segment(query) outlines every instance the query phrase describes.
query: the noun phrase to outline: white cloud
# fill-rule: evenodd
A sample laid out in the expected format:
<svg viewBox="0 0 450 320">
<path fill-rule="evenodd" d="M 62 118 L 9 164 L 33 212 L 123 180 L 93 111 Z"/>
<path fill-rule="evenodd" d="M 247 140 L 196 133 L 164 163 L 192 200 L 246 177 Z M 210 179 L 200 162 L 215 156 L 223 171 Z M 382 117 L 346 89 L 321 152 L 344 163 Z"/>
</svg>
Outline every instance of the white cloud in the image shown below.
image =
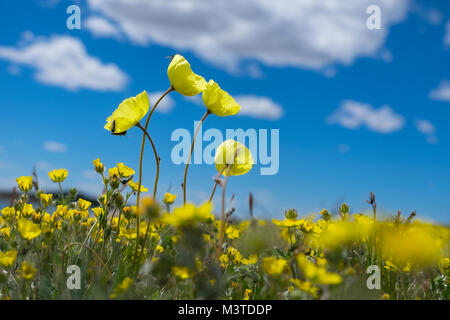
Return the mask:
<svg viewBox="0 0 450 320">
<path fill-rule="evenodd" d="M 401 115 L 396 113 L 393 109 L 388 106 L 382 106 L 378 109 L 373 108 L 371 105 L 349 100 L 347 100 L 342 102 L 340 108 L 327 118 L 327 123 L 334 124 L 336 123 L 343 127 L 354 130 L 363 126 L 372 131 L 385 134 L 400 130 L 404 127 L 405 121 L 404 117 Z"/>
<path fill-rule="evenodd" d="M 272 120 L 277 120 L 282 117 L 283 113 L 282 107 L 277 103 L 267 97 L 263 97 L 254 95 L 238 95 L 235 99 L 237 103 L 242 107 L 237 115 L 243 115 L 252 117 L 256 118 Z"/>
<path fill-rule="evenodd" d="M 48 162 L 44 160 L 39 160 L 41 161 L 36 162 L 36 168 L 37 170 L 46 171 L 51 169 L 52 167 L 52 165 L 48 163 Z"/>
<path fill-rule="evenodd" d="M 437 89 L 432 90 L 430 93 L 430 98 L 434 100 L 446 101 L 450 102 L 450 81 L 442 81 Z"/>
<path fill-rule="evenodd" d="M 416 129 L 427 137 L 427 141 L 431 144 L 435 144 L 438 142 L 438 138 L 436 136 L 436 129 L 435 127 L 430 121 L 426 120 L 419 119 L 415 121 L 415 123 Z"/>
<path fill-rule="evenodd" d="M 156 109 L 156 111 L 163 113 L 167 113 L 171 111 L 175 105 L 176 104 L 174 99 L 168 95 L 164 97 L 164 98 L 159 104 Z M 149 93 L 149 97 L 150 105 L 153 106 L 162 95 L 164 92 L 160 91 L 162 92 L 159 92 Z"/>
<path fill-rule="evenodd" d="M 51 152 L 55 152 L 60 153 L 67 151 L 67 147 L 65 144 L 53 141 L 45 141 L 43 145 L 44 150 Z"/>
<path fill-rule="evenodd" d="M 134 42 L 141 45 L 152 43 L 173 48 L 177 50 L 190 50 L 207 61 L 228 67 L 231 71 L 242 70 L 238 63 L 250 59 L 271 66 L 292 66 L 318 70 L 335 63 L 349 65 L 359 57 L 378 55 L 384 44 L 390 27 L 404 19 L 408 12 L 410 0 L 325 0 L 321 1 L 305 0 L 274 1 L 270 0 L 205 0 L 137 0 L 133 1 L 121 0 L 88 0 L 89 7 L 117 25 L 118 30 Z M 369 30 L 366 26 L 366 8 L 372 4 L 380 5 L 382 14 L 382 30 Z"/>
<path fill-rule="evenodd" d="M 445 30 L 446 28 L 446 32 L 444 38 L 444 44 L 446 47 L 450 47 L 450 20 L 446 23 Z"/>
<path fill-rule="evenodd" d="M 67 36 L 54 36 L 50 38 L 37 37 L 30 40 L 25 44 L 17 47 L 10 47 L 0 46 L 0 57 L 16 64 L 28 66 L 35 69 L 35 75 L 36 80 L 44 84 L 57 86 L 72 90 L 76 90 L 82 88 L 104 91 L 109 90 L 115 91 L 120 90 L 125 86 L 128 80 L 127 76 L 117 65 L 110 63 L 105 64 L 98 58 L 89 55 L 83 43 L 78 39 Z"/>
<path fill-rule="evenodd" d="M 94 170 L 90 169 L 91 170 L 86 170 L 82 171 L 82 174 L 83 178 L 84 178 L 88 180 L 93 180 L 98 177 L 98 175 Z"/>
<path fill-rule="evenodd" d="M 95 35 L 93 36 L 102 37 L 115 37 L 119 34 L 117 27 L 115 26 L 110 22 L 104 18 L 99 16 L 89 16 L 84 23 L 84 27 L 90 31 Z"/>
</svg>

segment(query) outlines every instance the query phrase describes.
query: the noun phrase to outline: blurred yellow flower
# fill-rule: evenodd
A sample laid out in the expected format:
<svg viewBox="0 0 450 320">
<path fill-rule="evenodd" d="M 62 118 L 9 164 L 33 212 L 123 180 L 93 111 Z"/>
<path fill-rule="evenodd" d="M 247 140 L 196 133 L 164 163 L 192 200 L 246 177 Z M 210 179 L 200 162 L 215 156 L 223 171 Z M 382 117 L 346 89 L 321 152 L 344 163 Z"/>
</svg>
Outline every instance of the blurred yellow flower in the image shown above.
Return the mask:
<svg viewBox="0 0 450 320">
<path fill-rule="evenodd" d="M 122 134 L 139 123 L 142 118 L 147 114 L 150 105 L 148 96 L 146 90 L 134 97 L 129 98 L 124 100 L 106 121 L 105 129 L 110 131 L 114 134 Z"/>
<path fill-rule="evenodd" d="M 2 217 L 7 218 L 13 218 L 11 217 L 15 216 L 15 211 L 14 207 L 6 207 L 2 209 L 0 210 L 2 211 L 0 211 L 2 215 Z"/>
<path fill-rule="evenodd" d="M 317 298 L 319 293 L 319 288 L 314 286 L 311 282 L 307 281 L 302 281 L 299 279 L 292 278 L 294 279 L 290 279 L 290 282 L 294 284 L 298 289 L 302 291 L 310 294 L 315 298 Z"/>
<path fill-rule="evenodd" d="M 238 113 L 240 109 L 239 105 L 227 92 L 220 88 L 218 84 L 211 79 L 206 86 L 205 90 L 203 91 L 202 98 L 205 105 L 208 110 L 212 113 L 218 116 L 227 116 L 234 115 Z"/>
<path fill-rule="evenodd" d="M 176 199 L 177 195 L 176 194 L 172 194 L 168 192 L 167 191 L 164 195 L 163 202 L 168 205 L 173 204 Z"/>
<path fill-rule="evenodd" d="M 137 192 L 139 189 L 139 183 L 136 183 L 131 180 L 128 183 L 128 184 L 132 190 Z M 146 188 L 141 184 L 140 192 L 148 192 L 148 188 Z"/>
<path fill-rule="evenodd" d="M 234 175 L 232 176 L 242 175 L 248 172 L 252 168 L 254 163 L 252 155 L 250 151 L 242 144 L 234 140 L 230 139 L 223 142 L 217 149 L 215 157 L 215 167 L 220 173 L 223 169 L 223 175 Z"/>
<path fill-rule="evenodd" d="M 171 269 L 173 274 L 178 277 L 184 280 L 185 279 L 187 279 L 192 275 L 190 270 L 186 267 L 180 266 L 173 266 Z"/>
<path fill-rule="evenodd" d="M 252 290 L 250 289 L 246 289 L 244 293 L 244 299 L 242 300 L 249 300 L 251 298 L 252 294 Z"/>
<path fill-rule="evenodd" d="M 17 255 L 17 251 L 15 250 L 9 250 L 11 251 L 1 252 L 0 253 L 0 266 L 4 267 L 5 268 L 10 268 L 14 263 L 16 259 Z"/>
<path fill-rule="evenodd" d="M 81 198 L 79 198 L 78 201 L 78 206 L 79 210 L 84 211 L 88 210 L 92 204 L 92 203 L 88 201 Z"/>
<path fill-rule="evenodd" d="M 104 213 L 104 209 L 100 207 L 95 207 L 97 208 L 92 208 L 92 210 L 94 214 L 95 217 L 98 218 Z"/>
<path fill-rule="evenodd" d="M 198 75 L 193 72 L 189 63 L 182 55 L 176 54 L 172 59 L 169 65 L 167 72 L 169 80 L 174 90 L 185 96 L 193 96 L 198 94 L 203 91 L 206 87 L 206 82 L 204 78 Z"/>
<path fill-rule="evenodd" d="M 21 191 L 26 192 L 30 191 L 32 187 L 32 177 L 30 176 L 22 176 L 18 178 L 16 178 L 16 179 L 18 186 Z"/>
<path fill-rule="evenodd" d="M 96 172 L 101 174 L 103 173 L 105 168 L 104 167 L 103 162 L 102 164 L 99 158 L 98 158 L 94 160 L 93 159 L 93 164 Z"/>
<path fill-rule="evenodd" d="M 62 182 L 66 179 L 68 175 L 68 171 L 66 169 L 62 169 L 56 169 L 52 171 L 51 170 L 48 174 L 51 180 L 56 183 L 58 182 Z"/>
<path fill-rule="evenodd" d="M 339 274 L 335 273 L 328 272 L 325 267 L 321 267 L 317 266 L 311 261 L 303 254 L 298 254 L 296 258 L 297 263 L 305 278 L 313 282 L 322 284 L 331 285 L 338 284 L 342 282 L 342 278 Z"/>
<path fill-rule="evenodd" d="M 28 220 L 24 219 L 20 219 L 18 222 L 18 230 L 22 238 L 26 239 L 27 240 L 31 240 L 37 237 L 41 234 L 41 230 L 38 225 Z"/>
<path fill-rule="evenodd" d="M 42 205 L 47 207 L 47 206 L 51 205 L 52 201 L 53 194 L 47 194 L 41 193 L 39 196 L 40 200 Z"/>
<path fill-rule="evenodd" d="M 9 227 L 2 227 L 4 228 L 0 228 L 0 235 L 5 238 L 9 238 L 11 232 L 11 228 Z"/>
<path fill-rule="evenodd" d="M 123 279 L 122 282 L 118 283 L 114 289 L 112 295 L 111 293 L 110 298 L 115 298 L 120 294 L 122 294 L 126 292 L 129 288 L 132 285 L 133 281 L 130 277 L 127 277 Z"/>
<path fill-rule="evenodd" d="M 179 227 L 191 225 L 197 222 L 208 221 L 213 221 L 215 216 L 211 213 L 212 211 L 212 205 L 209 201 L 197 207 L 193 204 L 187 204 L 182 207 L 175 208 L 172 214 L 167 213 L 163 217 L 163 222 L 170 224 L 174 226 Z"/>
<path fill-rule="evenodd" d="M 262 261 L 262 266 L 265 272 L 271 276 L 276 277 L 283 273 L 284 271 L 288 265 L 287 260 L 273 256 L 269 257 L 264 257 Z"/>
<path fill-rule="evenodd" d="M 33 208 L 32 204 L 24 203 L 23 206 L 21 213 L 21 216 L 26 218 L 31 217 L 34 212 L 35 212 Z"/>
<path fill-rule="evenodd" d="M 26 262 L 22 262 L 21 265 L 21 269 L 20 269 L 22 277 L 23 278 L 26 280 L 32 280 L 34 277 L 37 271 L 30 263 Z"/>
<path fill-rule="evenodd" d="M 252 254 L 254 255 L 251 255 L 247 258 L 242 259 L 242 264 L 246 265 L 255 264 L 258 262 L 258 256 L 256 254 Z"/>
</svg>

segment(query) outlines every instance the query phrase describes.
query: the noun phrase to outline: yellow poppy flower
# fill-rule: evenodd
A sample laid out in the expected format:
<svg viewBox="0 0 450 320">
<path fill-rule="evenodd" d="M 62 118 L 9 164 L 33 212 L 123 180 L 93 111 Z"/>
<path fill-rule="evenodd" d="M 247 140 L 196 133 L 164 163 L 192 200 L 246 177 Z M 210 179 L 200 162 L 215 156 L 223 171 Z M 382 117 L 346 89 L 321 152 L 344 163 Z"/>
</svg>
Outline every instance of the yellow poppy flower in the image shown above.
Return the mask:
<svg viewBox="0 0 450 320">
<path fill-rule="evenodd" d="M 216 168 L 219 172 L 223 170 L 223 175 L 232 175 L 236 176 L 245 174 L 251 169 L 254 163 L 252 155 L 250 151 L 242 144 L 234 140 L 230 139 L 224 142 L 217 148 L 215 158 L 215 164 Z M 230 166 L 230 168 L 225 168 L 226 166 Z"/>
<path fill-rule="evenodd" d="M 169 205 L 174 203 L 174 200 L 175 202 L 177 196 L 176 194 L 172 194 L 168 192 L 167 191 L 164 195 L 163 200 L 164 203 Z"/>
<path fill-rule="evenodd" d="M 41 230 L 38 225 L 28 220 L 24 219 L 20 219 L 18 222 L 18 230 L 23 239 L 30 240 L 31 240 L 37 237 L 41 234 Z"/>
<path fill-rule="evenodd" d="M 234 115 L 238 113 L 240 109 L 239 105 L 227 92 L 220 88 L 218 84 L 211 79 L 203 92 L 202 97 L 204 103 L 207 109 L 212 113 L 218 116 L 227 116 Z"/>
<path fill-rule="evenodd" d="M 126 178 L 131 176 L 135 174 L 135 171 L 131 168 L 128 167 L 122 163 L 117 163 L 117 167 L 119 176 L 122 178 Z"/>
<path fill-rule="evenodd" d="M 206 82 L 204 78 L 198 75 L 193 72 L 189 63 L 182 55 L 176 54 L 172 59 L 169 65 L 167 72 L 169 80 L 174 90 L 185 96 L 193 96 L 198 94 L 203 91 L 206 87 Z"/>
<path fill-rule="evenodd" d="M 128 98 L 124 100 L 106 121 L 105 129 L 110 131 L 114 134 L 122 134 L 139 123 L 142 118 L 147 114 L 150 105 L 148 96 L 145 90 L 139 94 L 135 97 Z"/>
<path fill-rule="evenodd" d="M 51 180 L 56 183 L 61 182 L 62 182 L 66 179 L 68 175 L 68 171 L 66 169 L 62 169 L 56 169 L 52 171 L 51 170 L 48 174 Z"/>
<path fill-rule="evenodd" d="M 20 176 L 22 177 L 16 178 L 16 180 L 17 182 L 20 190 L 24 192 L 27 192 L 31 190 L 32 186 L 32 177 L 30 176 Z"/>
<path fill-rule="evenodd" d="M 22 262 L 21 265 L 21 274 L 23 279 L 28 280 L 32 280 L 34 277 L 37 271 L 30 263 L 26 262 Z"/>
<path fill-rule="evenodd" d="M 4 267 L 5 268 L 10 268 L 14 263 L 16 259 L 17 255 L 17 251 L 15 250 L 9 250 L 11 251 L 1 252 L 0 253 L 0 266 Z"/>
</svg>

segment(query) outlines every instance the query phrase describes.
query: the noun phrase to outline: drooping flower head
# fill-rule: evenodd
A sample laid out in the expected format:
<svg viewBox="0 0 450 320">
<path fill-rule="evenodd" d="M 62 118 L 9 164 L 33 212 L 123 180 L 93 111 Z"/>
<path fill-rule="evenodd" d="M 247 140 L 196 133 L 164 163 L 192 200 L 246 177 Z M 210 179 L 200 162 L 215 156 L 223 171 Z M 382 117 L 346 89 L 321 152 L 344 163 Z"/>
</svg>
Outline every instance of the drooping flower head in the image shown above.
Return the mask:
<svg viewBox="0 0 450 320">
<path fill-rule="evenodd" d="M 58 182 L 62 182 L 66 179 L 68 175 L 68 171 L 65 169 L 56 169 L 54 170 L 49 172 L 48 174 L 51 180 L 56 183 Z"/>
<path fill-rule="evenodd" d="M 168 205 L 173 204 L 176 199 L 177 195 L 176 194 L 172 194 L 168 192 L 167 191 L 164 195 L 163 202 Z"/>
<path fill-rule="evenodd" d="M 174 90 L 185 96 L 193 96 L 198 94 L 203 91 L 206 87 L 206 82 L 204 78 L 200 76 L 193 72 L 189 63 L 182 55 L 176 54 L 172 59 L 169 65 L 167 72 L 169 80 Z"/>
<path fill-rule="evenodd" d="M 215 159 L 215 164 L 217 171 L 221 172 L 223 169 L 223 175 L 234 175 L 232 176 L 242 175 L 248 172 L 252 167 L 254 163 L 252 155 L 249 149 L 248 149 L 242 144 L 232 139 L 230 139 L 223 142 L 217 149 Z"/>
<path fill-rule="evenodd" d="M 138 124 L 143 117 L 147 114 L 150 105 L 148 96 L 146 90 L 134 97 L 128 98 L 124 100 L 112 114 L 111 116 L 107 118 L 107 122 L 104 128 L 114 134 L 118 135 L 127 133 L 126 131 Z"/>
<path fill-rule="evenodd" d="M 16 180 L 17 182 L 20 190 L 24 192 L 27 192 L 31 190 L 32 186 L 32 177 L 30 176 L 20 176 L 22 177 L 16 178 Z"/>
<path fill-rule="evenodd" d="M 206 86 L 202 96 L 203 101 L 207 109 L 212 113 L 218 116 L 228 116 L 237 114 L 239 112 L 240 108 L 239 104 L 225 91 L 213 80 L 210 80 Z"/>
<path fill-rule="evenodd" d="M 18 230 L 22 238 L 26 239 L 27 240 L 31 240 L 37 237 L 41 234 L 41 230 L 38 225 L 34 223 L 31 221 L 24 219 L 20 219 L 18 222 Z"/>
</svg>

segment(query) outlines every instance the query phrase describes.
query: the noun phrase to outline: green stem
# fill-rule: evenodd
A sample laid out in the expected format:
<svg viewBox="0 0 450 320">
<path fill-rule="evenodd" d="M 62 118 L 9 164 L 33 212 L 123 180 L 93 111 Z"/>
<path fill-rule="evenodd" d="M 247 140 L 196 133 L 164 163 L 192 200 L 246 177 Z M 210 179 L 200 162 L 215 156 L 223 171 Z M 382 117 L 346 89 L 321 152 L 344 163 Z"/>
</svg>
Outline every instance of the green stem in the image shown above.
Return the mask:
<svg viewBox="0 0 450 320">
<path fill-rule="evenodd" d="M 199 123 L 195 131 L 191 146 L 190 152 L 187 161 L 185 168 L 183 183 L 183 204 L 186 204 L 186 188 L 187 190 L 186 183 L 188 169 L 191 159 L 195 143 L 198 132 L 206 118 L 210 113 L 210 112 L 211 111 L 207 110 L 199 122 Z"/>
<path fill-rule="evenodd" d="M 136 204 L 137 212 L 136 216 L 137 230 L 137 234 L 135 251 L 134 258 L 136 258 L 138 249 L 139 239 L 139 233 L 140 219 L 139 215 L 140 195 L 140 191 L 142 183 L 142 173 L 143 159 L 143 155 L 145 143 L 145 138 L 146 136 L 144 132 L 143 134 L 139 162 L 139 178 L 137 195 Z M 164 97 L 174 90 L 173 87 L 168 88 L 157 101 L 151 110 L 148 116 L 144 127 L 144 131 L 147 131 L 148 126 L 152 115 L 156 108 Z"/>
</svg>

